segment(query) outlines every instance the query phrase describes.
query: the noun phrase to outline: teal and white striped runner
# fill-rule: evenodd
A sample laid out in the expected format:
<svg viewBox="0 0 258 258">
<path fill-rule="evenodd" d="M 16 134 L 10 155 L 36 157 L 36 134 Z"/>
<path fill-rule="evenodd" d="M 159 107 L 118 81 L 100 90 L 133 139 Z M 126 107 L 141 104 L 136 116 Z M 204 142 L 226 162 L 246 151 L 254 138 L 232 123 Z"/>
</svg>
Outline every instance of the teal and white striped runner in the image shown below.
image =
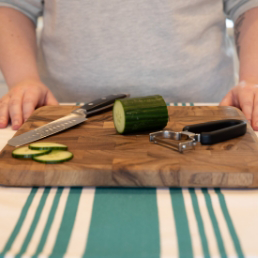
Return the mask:
<svg viewBox="0 0 258 258">
<path fill-rule="evenodd" d="M 199 257 L 258 257 L 258 190 L 237 190 L 170 188 L 98 188 L 64 187 L 14 188 L 0 187 L 0 257 L 53 257 L 126 258 L 133 257 L 142 258 Z"/>
<path fill-rule="evenodd" d="M 1 231 L 0 236 L 1 257 L 39 256 L 46 257 L 173 257 L 258 257 L 257 240 L 258 220 L 257 222 L 258 209 L 257 204 L 258 190 L 230 190 L 208 189 L 144 189 L 101 188 L 51 188 L 0 188 L 0 203 L 1 207 L 0 220 Z"/>
</svg>

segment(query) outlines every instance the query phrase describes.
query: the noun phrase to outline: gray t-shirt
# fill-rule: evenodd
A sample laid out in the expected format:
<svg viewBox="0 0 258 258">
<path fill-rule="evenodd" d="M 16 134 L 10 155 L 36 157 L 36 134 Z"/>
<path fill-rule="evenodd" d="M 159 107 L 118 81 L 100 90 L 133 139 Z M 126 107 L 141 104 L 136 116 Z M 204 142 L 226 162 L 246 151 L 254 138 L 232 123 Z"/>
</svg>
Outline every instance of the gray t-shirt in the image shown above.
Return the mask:
<svg viewBox="0 0 258 258">
<path fill-rule="evenodd" d="M 41 78 L 52 91 L 59 101 L 88 101 L 108 94 L 126 92 L 134 96 L 142 96 L 160 94 L 169 102 L 219 102 L 234 84 L 233 54 L 226 33 L 225 19 L 226 15 L 234 21 L 244 12 L 258 5 L 258 0 L 185 0 L 181 1 L 163 0 L 72 0 L 0 0 L 0 6 L 9 6 L 21 11 L 36 23 L 38 16 L 43 15 L 44 26 L 41 36 L 38 55 Z"/>
</svg>

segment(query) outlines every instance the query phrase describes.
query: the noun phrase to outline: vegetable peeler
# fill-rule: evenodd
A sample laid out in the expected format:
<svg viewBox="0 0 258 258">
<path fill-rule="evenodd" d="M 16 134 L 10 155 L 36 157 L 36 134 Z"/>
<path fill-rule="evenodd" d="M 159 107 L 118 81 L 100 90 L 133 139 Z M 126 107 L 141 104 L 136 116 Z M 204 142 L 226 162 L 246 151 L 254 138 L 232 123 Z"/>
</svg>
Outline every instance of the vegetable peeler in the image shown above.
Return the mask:
<svg viewBox="0 0 258 258">
<path fill-rule="evenodd" d="M 150 133 L 149 138 L 151 142 L 167 146 L 182 153 L 184 150 L 193 149 L 198 142 L 203 145 L 210 145 L 229 140 L 243 135 L 246 133 L 247 124 L 244 120 L 230 119 L 226 119 L 224 120 L 219 120 L 202 123 L 198 124 L 188 125 L 183 128 L 181 132 L 177 132 L 169 130 L 164 130 L 152 133 Z"/>
</svg>

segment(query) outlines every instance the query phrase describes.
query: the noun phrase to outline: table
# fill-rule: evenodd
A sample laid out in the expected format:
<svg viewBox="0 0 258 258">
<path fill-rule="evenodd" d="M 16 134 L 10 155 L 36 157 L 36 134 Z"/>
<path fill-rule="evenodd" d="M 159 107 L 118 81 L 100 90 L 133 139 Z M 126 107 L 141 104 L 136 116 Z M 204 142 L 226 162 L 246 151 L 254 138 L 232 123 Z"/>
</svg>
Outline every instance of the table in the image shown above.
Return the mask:
<svg viewBox="0 0 258 258">
<path fill-rule="evenodd" d="M 22 256 L 27 257 L 48 257 L 133 258 L 143 258 L 198 257 L 258 257 L 258 189 L 246 190 L 233 189 L 143 188 L 112 188 L 52 187 L 18 188 L 0 186 L 0 257 Z M 1 150 L 15 132 L 9 127 L 1 130 L 0 139 Z M 194 105 L 190 103 L 174 103 L 173 105 Z M 197 105 L 216 105 L 218 104 L 203 103 Z"/>
</svg>

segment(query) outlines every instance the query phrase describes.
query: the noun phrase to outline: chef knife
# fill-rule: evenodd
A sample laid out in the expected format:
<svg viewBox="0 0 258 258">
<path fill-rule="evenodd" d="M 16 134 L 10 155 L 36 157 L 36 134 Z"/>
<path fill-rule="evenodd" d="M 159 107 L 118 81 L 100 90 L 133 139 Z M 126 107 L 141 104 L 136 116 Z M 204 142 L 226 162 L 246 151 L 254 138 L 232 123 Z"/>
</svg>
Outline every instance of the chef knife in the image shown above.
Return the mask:
<svg viewBox="0 0 258 258">
<path fill-rule="evenodd" d="M 86 104 L 79 108 L 74 110 L 68 115 L 49 123 L 45 125 L 22 134 L 18 136 L 14 137 L 8 141 L 8 144 L 15 147 L 33 142 L 49 136 L 57 133 L 67 129 L 83 122 L 87 120 L 87 116 L 88 116 L 106 109 L 112 107 L 116 99 L 124 98 L 129 96 L 129 94 L 115 94 L 100 98 Z"/>
</svg>

